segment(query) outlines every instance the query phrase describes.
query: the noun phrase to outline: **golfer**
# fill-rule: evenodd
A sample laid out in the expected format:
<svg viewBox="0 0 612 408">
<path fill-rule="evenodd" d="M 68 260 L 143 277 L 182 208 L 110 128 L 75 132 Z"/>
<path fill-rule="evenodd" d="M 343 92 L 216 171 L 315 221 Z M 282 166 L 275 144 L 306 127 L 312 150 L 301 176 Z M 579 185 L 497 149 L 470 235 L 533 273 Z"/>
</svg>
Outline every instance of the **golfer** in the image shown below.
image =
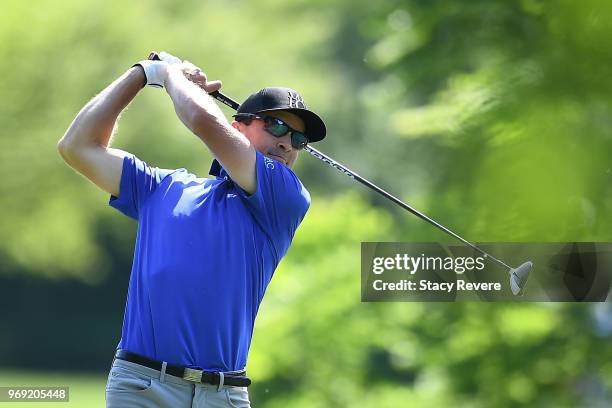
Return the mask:
<svg viewBox="0 0 612 408">
<path fill-rule="evenodd" d="M 276 267 L 289 248 L 293 237 L 310 205 L 309 193 L 291 169 L 301 149 L 308 143 L 322 140 L 327 132 L 320 116 L 307 109 L 301 96 L 292 89 L 275 87 L 263 89 L 244 100 L 231 125 L 208 93 L 221 89 L 220 81 L 209 81 L 200 68 L 163 52 L 160 61 L 144 60 L 133 66 L 82 108 L 58 144 L 60 154 L 68 164 L 110 195 L 110 205 L 139 222 L 121 336 L 109 375 L 106 390 L 106 407 L 250 407 L 247 388 L 250 383 L 245 371 L 257 311 Z M 132 154 L 109 147 L 120 114 L 145 85 L 165 88 L 173 103 L 177 115 L 187 128 L 202 140 L 215 157 L 211 169 L 212 178 L 199 177 L 184 169 L 170 170 L 152 167 Z"/>
</svg>

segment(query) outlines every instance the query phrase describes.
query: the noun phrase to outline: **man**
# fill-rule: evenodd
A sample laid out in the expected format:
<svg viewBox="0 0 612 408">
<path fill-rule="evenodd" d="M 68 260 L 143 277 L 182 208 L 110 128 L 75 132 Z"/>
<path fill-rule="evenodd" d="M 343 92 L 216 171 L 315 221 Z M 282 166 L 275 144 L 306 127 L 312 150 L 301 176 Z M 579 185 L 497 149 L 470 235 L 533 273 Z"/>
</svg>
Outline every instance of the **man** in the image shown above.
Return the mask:
<svg viewBox="0 0 612 408">
<path fill-rule="evenodd" d="M 138 221 L 138 232 L 121 337 L 108 379 L 106 397 L 108 407 L 249 407 L 247 387 L 251 383 L 244 372 L 257 310 L 276 267 L 288 249 L 294 234 L 309 207 L 310 195 L 291 169 L 305 143 L 323 140 L 326 132 L 324 122 L 306 107 L 300 95 L 289 88 L 266 88 L 250 96 L 240 107 L 233 123 L 229 123 L 209 94 L 221 87 L 220 81 L 209 81 L 204 73 L 192 64 L 162 52 L 162 61 L 141 61 L 112 83 L 82 109 L 58 144 L 59 152 L 68 164 L 111 195 L 110 205 Z M 149 166 L 132 154 L 108 147 L 120 113 L 134 98 L 144 84 L 165 88 L 181 121 L 205 143 L 215 157 L 211 171 L 214 179 L 199 178 L 184 169 L 166 170 Z"/>
</svg>

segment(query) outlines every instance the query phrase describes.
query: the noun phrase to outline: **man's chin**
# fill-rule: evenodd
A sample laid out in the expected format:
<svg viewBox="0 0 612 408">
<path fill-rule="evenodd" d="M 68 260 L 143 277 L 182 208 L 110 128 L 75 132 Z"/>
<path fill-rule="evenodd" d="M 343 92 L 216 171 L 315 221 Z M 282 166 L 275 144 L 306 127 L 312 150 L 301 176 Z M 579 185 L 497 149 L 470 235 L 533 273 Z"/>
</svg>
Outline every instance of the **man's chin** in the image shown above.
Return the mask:
<svg viewBox="0 0 612 408">
<path fill-rule="evenodd" d="M 266 156 L 281 163 L 287 165 L 285 166 L 291 167 L 288 162 L 287 160 L 282 157 L 273 154 L 269 154 Z"/>
</svg>

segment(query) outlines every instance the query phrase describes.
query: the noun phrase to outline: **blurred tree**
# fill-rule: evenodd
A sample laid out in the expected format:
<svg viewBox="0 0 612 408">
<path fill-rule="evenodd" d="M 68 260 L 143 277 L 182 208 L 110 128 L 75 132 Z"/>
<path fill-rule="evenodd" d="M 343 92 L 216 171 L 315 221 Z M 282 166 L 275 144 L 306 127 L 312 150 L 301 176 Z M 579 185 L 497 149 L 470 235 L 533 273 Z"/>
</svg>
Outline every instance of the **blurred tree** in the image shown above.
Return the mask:
<svg viewBox="0 0 612 408">
<path fill-rule="evenodd" d="M 357 119 L 351 132 L 359 140 L 350 152 L 352 159 L 359 163 L 384 161 L 384 167 L 368 168 L 368 172 L 438 219 L 452 220 L 451 225 L 476 240 L 610 240 L 611 177 L 609 152 L 612 147 L 611 131 L 609 66 L 612 60 L 609 19 L 612 13 L 611 5 L 596 1 L 579 3 L 565 1 L 543 2 L 532 0 L 503 2 L 479 1 L 461 2 L 440 0 L 424 2 L 410 1 L 384 1 L 370 7 L 359 8 L 348 2 L 337 12 L 342 18 L 336 36 L 337 50 L 344 50 L 341 69 L 361 87 L 353 94 L 358 96 Z M 440 233 L 411 219 L 407 239 L 440 238 Z"/>
</svg>

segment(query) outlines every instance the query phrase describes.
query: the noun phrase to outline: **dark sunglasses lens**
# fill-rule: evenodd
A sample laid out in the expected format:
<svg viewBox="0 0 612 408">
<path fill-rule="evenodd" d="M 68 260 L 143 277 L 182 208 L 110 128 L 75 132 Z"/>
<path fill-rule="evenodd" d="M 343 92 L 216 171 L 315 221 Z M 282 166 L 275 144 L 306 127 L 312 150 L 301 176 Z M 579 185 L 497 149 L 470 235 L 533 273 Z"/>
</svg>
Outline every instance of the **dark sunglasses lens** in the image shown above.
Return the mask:
<svg viewBox="0 0 612 408">
<path fill-rule="evenodd" d="M 288 125 L 280 119 L 271 117 L 265 117 L 265 129 L 270 133 L 276 137 L 281 137 L 285 135 L 289 132 L 291 132 L 291 143 L 294 148 L 299 150 L 304 148 L 308 143 L 308 139 L 303 133 L 295 131 Z"/>
<path fill-rule="evenodd" d="M 265 123 L 266 121 L 266 129 L 272 134 L 277 137 L 281 137 L 285 135 L 289 130 L 289 126 L 281 120 L 274 118 L 266 118 Z"/>
<path fill-rule="evenodd" d="M 293 131 L 291 137 L 291 142 L 293 147 L 299 150 L 303 149 L 308 143 L 308 139 L 307 138 L 303 133 Z"/>
</svg>

